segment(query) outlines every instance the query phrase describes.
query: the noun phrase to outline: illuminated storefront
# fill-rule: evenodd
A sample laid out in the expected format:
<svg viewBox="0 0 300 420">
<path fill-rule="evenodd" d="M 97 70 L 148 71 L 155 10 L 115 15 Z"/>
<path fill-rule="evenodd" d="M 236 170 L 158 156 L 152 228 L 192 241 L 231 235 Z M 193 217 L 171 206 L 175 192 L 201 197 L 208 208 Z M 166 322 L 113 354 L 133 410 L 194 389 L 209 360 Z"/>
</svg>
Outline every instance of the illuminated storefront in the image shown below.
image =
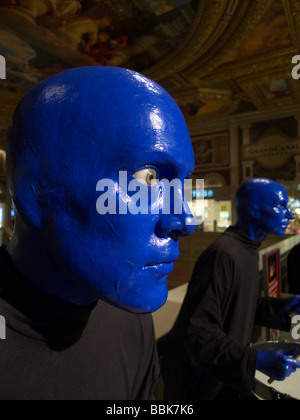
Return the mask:
<svg viewBox="0 0 300 420">
<path fill-rule="evenodd" d="M 193 200 L 189 204 L 197 223 L 197 230 L 202 230 L 208 232 L 221 232 L 227 229 L 232 223 L 232 201 L 227 199 L 229 193 L 226 187 L 205 188 L 206 181 L 204 179 L 204 190 L 199 190 L 193 189 L 192 196 Z"/>
<path fill-rule="evenodd" d="M 295 217 L 295 220 L 292 221 L 288 229 L 288 233 L 300 233 L 300 200 L 299 198 L 292 197 L 290 200 L 289 205 L 291 210 L 292 210 Z"/>
<path fill-rule="evenodd" d="M 219 191 L 213 193 L 213 197 L 206 198 L 204 202 L 204 221 L 203 230 L 207 232 L 221 232 L 227 229 L 232 223 L 232 204 L 231 200 L 223 200 L 215 199 L 219 195 Z"/>
</svg>

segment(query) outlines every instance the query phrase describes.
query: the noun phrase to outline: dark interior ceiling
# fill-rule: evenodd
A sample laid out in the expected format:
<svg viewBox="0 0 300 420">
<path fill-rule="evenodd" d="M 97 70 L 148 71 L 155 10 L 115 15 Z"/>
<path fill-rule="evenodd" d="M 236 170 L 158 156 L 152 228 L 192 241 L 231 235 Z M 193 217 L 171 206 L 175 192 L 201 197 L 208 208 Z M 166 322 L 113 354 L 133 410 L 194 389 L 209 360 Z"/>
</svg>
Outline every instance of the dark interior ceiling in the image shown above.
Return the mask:
<svg viewBox="0 0 300 420">
<path fill-rule="evenodd" d="M 190 124 L 225 117 L 239 113 L 283 107 L 300 103 L 300 80 L 295 80 L 291 77 L 292 57 L 300 53 L 300 0 L 70 0 L 0 0 L 0 54 L 5 56 L 7 61 L 7 79 L 0 82 L 0 143 L 4 144 L 7 127 L 17 103 L 27 90 L 41 80 L 67 68 L 88 65 L 107 65 L 127 67 L 138 71 L 159 82 L 174 96 Z"/>
</svg>

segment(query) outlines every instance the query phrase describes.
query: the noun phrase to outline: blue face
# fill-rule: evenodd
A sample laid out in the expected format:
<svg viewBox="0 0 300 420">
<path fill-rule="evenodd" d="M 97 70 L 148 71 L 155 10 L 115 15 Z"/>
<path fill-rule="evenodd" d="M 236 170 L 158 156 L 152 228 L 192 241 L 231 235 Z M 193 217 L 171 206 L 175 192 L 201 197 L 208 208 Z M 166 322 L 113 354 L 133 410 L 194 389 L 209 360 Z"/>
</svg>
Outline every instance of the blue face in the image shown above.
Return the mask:
<svg viewBox="0 0 300 420">
<path fill-rule="evenodd" d="M 294 215 L 290 210 L 288 206 L 289 199 L 286 191 L 281 185 L 274 183 L 270 183 L 270 189 L 266 193 L 268 194 L 264 197 L 261 197 L 262 201 L 261 210 L 261 222 L 267 234 L 274 234 L 280 236 L 284 236 L 291 219 L 294 219 Z"/>
<path fill-rule="evenodd" d="M 266 236 L 269 234 L 273 234 L 283 236 L 288 226 L 291 219 L 295 219 L 288 207 L 289 198 L 286 191 L 278 182 L 263 178 L 254 178 L 244 183 L 241 187 L 238 193 L 238 199 L 239 217 L 243 224 L 247 227 L 250 221 L 254 229 L 260 235 Z"/>
<path fill-rule="evenodd" d="M 124 69 L 91 67 L 71 70 L 49 79 L 31 92 L 23 104 L 24 109 L 37 103 L 23 128 L 23 138 L 31 138 L 29 164 L 33 172 L 32 185 L 38 205 L 34 216 L 38 221 L 37 239 L 46 250 L 62 280 L 60 294 L 67 296 L 70 289 L 80 286 L 86 293 L 79 295 L 76 303 L 84 305 L 95 299 L 103 299 L 117 306 L 139 313 L 155 311 L 163 305 L 167 298 L 167 278 L 179 254 L 178 237 L 193 232 L 194 228 L 186 223 L 191 220 L 191 213 L 185 201 L 182 188 L 175 188 L 174 193 L 181 201 L 182 214 L 175 214 L 172 205 L 169 214 L 163 214 L 162 209 L 166 199 L 163 178 L 169 180 L 178 179 L 182 182 L 194 171 L 194 155 L 185 121 L 177 105 L 169 95 L 155 83 L 136 73 Z M 129 206 L 135 195 L 128 191 L 128 185 L 133 179 L 145 186 L 152 199 L 145 214 L 131 214 L 99 214 L 96 204 L 101 194 L 96 187 L 99 181 L 109 178 L 117 201 L 117 210 L 120 202 Z M 119 171 L 127 172 L 127 185 L 120 184 Z"/>
</svg>

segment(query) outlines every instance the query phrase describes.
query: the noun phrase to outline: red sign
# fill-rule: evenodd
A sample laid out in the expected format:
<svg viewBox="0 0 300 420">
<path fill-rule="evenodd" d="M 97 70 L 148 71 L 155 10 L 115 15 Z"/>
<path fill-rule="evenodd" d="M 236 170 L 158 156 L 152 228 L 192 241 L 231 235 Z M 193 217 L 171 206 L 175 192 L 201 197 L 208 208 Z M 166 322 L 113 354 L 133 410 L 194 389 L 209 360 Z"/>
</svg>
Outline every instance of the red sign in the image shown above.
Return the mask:
<svg viewBox="0 0 300 420">
<path fill-rule="evenodd" d="M 264 272 L 266 292 L 267 296 L 274 298 L 279 298 L 281 294 L 281 275 L 280 254 L 280 250 L 276 250 L 271 253 L 264 255 Z M 276 341 L 280 340 L 280 330 L 269 329 L 267 334 L 268 336 L 268 340 Z"/>
<path fill-rule="evenodd" d="M 266 255 L 266 270 L 268 289 L 268 296 L 270 297 L 279 298 L 281 293 L 280 282 L 280 254 L 279 250 L 276 250 L 276 251 L 268 255 Z"/>
</svg>

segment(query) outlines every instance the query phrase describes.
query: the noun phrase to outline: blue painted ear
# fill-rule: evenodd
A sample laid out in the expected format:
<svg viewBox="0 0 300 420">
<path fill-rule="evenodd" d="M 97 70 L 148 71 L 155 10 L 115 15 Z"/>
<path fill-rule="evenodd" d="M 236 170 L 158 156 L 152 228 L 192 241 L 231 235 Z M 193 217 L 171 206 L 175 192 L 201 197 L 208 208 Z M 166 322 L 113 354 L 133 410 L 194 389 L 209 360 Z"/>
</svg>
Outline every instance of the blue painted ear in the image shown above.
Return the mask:
<svg viewBox="0 0 300 420">
<path fill-rule="evenodd" d="M 29 228 L 40 229 L 41 225 L 41 211 L 37 196 L 35 185 L 29 179 L 25 175 L 20 181 L 17 187 L 14 198 L 14 204 L 16 209 L 18 213 L 21 217 L 23 221 Z"/>
</svg>

